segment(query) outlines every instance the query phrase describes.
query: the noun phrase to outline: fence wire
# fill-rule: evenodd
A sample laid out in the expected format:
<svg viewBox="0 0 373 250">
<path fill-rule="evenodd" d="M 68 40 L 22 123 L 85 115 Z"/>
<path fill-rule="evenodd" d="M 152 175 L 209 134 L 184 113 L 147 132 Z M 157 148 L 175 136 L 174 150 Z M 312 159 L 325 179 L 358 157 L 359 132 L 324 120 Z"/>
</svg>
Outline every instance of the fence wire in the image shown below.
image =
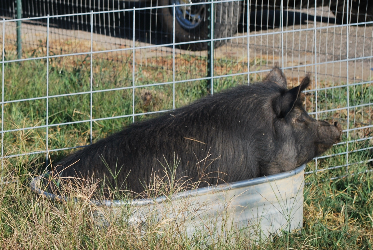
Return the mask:
<svg viewBox="0 0 373 250">
<path fill-rule="evenodd" d="M 280 65 L 284 71 L 290 87 L 299 84 L 302 78 L 309 72 L 313 78 L 312 88 L 306 91 L 306 109 L 314 118 L 340 122 L 343 129 L 343 140 L 326 153 L 308 164 L 307 173 L 325 173 L 331 178 L 343 176 L 352 172 L 365 172 L 373 166 L 373 95 L 372 91 L 373 27 L 373 6 L 366 1 L 290 1 L 262 0 L 197 2 L 160 0 L 149 2 L 44 0 L 22 1 L 22 18 L 16 18 L 17 1 L 4 0 L 0 9 L 1 47 L 2 54 L 1 65 L 2 86 L 1 91 L 1 151 L 2 169 L 10 170 L 15 165 L 36 166 L 43 162 L 55 161 L 75 148 L 90 144 L 127 125 L 185 105 L 196 99 L 237 85 L 253 83 L 262 79 L 275 64 Z M 21 21 L 21 39 L 17 38 L 17 22 Z M 22 53 L 17 53 L 17 46 L 21 46 Z"/>
</svg>

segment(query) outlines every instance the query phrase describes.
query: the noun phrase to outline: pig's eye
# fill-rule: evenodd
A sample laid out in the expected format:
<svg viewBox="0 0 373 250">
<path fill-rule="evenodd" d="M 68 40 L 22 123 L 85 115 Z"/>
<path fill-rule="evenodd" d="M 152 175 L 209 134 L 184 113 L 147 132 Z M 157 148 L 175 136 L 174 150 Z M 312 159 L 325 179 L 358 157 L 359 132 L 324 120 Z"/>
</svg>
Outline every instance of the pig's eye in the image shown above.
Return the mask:
<svg viewBox="0 0 373 250">
<path fill-rule="evenodd" d="M 302 117 L 298 117 L 296 120 L 298 121 L 296 122 L 303 123 L 305 122 L 305 119 Z"/>
</svg>

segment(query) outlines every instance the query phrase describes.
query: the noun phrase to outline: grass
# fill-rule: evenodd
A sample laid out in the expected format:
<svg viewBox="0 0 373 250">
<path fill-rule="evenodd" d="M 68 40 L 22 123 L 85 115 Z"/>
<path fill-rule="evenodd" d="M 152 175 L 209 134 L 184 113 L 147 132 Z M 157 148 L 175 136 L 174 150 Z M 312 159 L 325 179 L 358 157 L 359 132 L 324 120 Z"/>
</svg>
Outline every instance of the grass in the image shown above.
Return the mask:
<svg viewBox="0 0 373 250">
<path fill-rule="evenodd" d="M 145 231 L 119 220 L 111 220 L 110 214 L 104 216 L 111 221 L 109 226 L 99 227 L 92 217 L 100 210 L 88 202 L 94 190 L 101 188 L 96 184 L 72 187 L 67 191 L 80 197 L 80 202 L 48 200 L 32 193 L 29 187 L 29 179 L 45 169 L 45 153 L 28 154 L 4 159 L 4 180 L 15 181 L 0 187 L 0 247 L 4 249 L 48 249 L 52 248 L 77 249 L 280 249 L 371 249 L 373 230 L 373 198 L 371 193 L 373 178 L 372 173 L 358 174 L 371 169 L 372 147 L 372 128 L 366 128 L 373 120 L 371 83 L 349 87 L 349 106 L 364 105 L 356 108 L 347 109 L 347 87 L 328 89 L 308 93 L 306 101 L 307 110 L 311 112 L 333 109 L 340 110 L 318 114 L 318 119 L 338 120 L 344 129 L 363 127 L 343 134 L 343 142 L 327 152 L 325 157 L 317 160 L 317 168 L 324 171 L 306 176 L 304 195 L 304 225 L 300 232 L 284 233 L 270 241 L 265 241 L 255 246 L 245 234 L 234 230 L 212 242 L 205 231 L 197 232 L 194 237 L 187 237 L 181 227 L 168 220 L 149 220 Z M 91 66 L 93 74 L 92 90 L 106 90 L 92 94 L 92 115 L 93 119 L 112 118 L 105 120 L 95 120 L 92 124 L 92 142 L 96 141 L 132 122 L 133 109 L 136 114 L 172 109 L 173 93 L 175 93 L 175 107 L 180 107 L 208 94 L 210 83 L 206 81 L 185 81 L 192 78 L 205 77 L 208 58 L 184 55 L 176 57 L 177 80 L 181 83 L 152 86 L 143 86 L 172 81 L 172 57 L 149 58 L 136 63 L 136 71 L 132 73 L 132 55 L 112 55 L 112 59 L 95 56 L 92 66 L 88 57 L 76 56 L 49 59 L 48 94 L 51 98 L 46 103 L 47 86 L 46 59 L 4 64 L 4 73 L 0 67 L 0 75 L 4 74 L 4 96 L 6 101 L 15 101 L 4 104 L 4 115 L 1 119 L 5 130 L 16 130 L 4 133 L 4 152 L 7 156 L 46 150 L 46 129 L 37 126 L 52 125 L 48 129 L 48 149 L 59 149 L 86 145 L 90 143 L 90 123 L 81 121 L 89 120 L 91 111 L 91 94 L 85 93 L 91 89 Z M 172 164 L 163 166 L 170 171 L 169 178 L 160 178 L 148 191 L 152 194 L 167 193 L 183 190 L 182 182 L 172 179 Z M 216 75 L 245 72 L 247 68 L 247 62 L 236 62 L 227 58 L 218 60 L 215 65 Z M 247 76 L 233 76 L 214 80 L 214 91 L 220 91 L 247 82 Z M 249 63 L 252 67 L 267 68 L 272 63 L 258 58 Z M 72 150 L 65 150 L 50 153 L 51 160 L 56 161 Z M 146 114 L 135 116 L 136 122 L 154 116 Z M 306 172 L 316 169 L 316 161 L 308 163 Z M 132 208 L 127 206 L 121 211 L 124 218 Z M 250 81 L 261 80 L 261 75 L 252 75 Z M 331 181 L 331 177 L 347 175 L 347 177 Z M 348 162 L 357 163 L 346 168 L 347 158 L 346 151 L 348 151 Z M 329 166 L 343 166 L 336 169 L 328 170 Z M 18 101 L 18 99 L 41 98 L 34 100 Z M 76 95 L 62 96 L 69 93 L 80 93 Z M 133 92 L 132 85 L 140 86 Z M 326 81 L 320 86 L 329 86 Z M 32 129 L 18 130 L 27 127 Z"/>
<path fill-rule="evenodd" d="M 18 182 L 2 186 L 0 190 L 0 236 L 3 240 L 1 244 L 2 249 L 48 249 L 52 248 L 77 249 L 220 249 L 372 249 L 373 231 L 373 196 L 372 191 L 373 177 L 371 173 L 367 173 L 348 177 L 333 181 L 319 181 L 319 176 L 307 176 L 306 182 L 311 180 L 313 184 L 304 186 L 304 223 L 301 232 L 285 233 L 275 237 L 272 241 L 266 240 L 257 245 L 252 244 L 251 240 L 242 232 L 235 230 L 228 231 L 225 237 L 219 237 L 212 241 L 207 231 L 198 231 L 192 236 L 187 237 L 183 225 L 174 223 L 164 216 L 165 211 L 161 211 L 161 220 L 153 213 L 143 222 L 141 227 L 135 223 L 129 223 L 125 220 L 136 208 L 126 205 L 115 214 L 106 211 L 88 202 L 94 189 L 98 186 L 88 185 L 78 188 L 65 190 L 68 194 L 79 198 L 79 202 L 74 202 L 70 200 L 60 202 L 47 199 L 31 192 L 27 182 Z M 106 224 L 98 223 L 96 214 L 101 214 Z M 167 179 L 162 184 L 171 181 Z"/>
</svg>

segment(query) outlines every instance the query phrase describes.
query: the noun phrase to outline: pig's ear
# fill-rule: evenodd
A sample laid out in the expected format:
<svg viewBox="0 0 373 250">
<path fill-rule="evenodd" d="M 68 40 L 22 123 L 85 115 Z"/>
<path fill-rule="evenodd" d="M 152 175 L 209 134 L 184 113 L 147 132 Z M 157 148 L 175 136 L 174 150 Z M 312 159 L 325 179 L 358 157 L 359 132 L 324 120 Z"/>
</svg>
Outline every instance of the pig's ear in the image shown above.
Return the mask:
<svg viewBox="0 0 373 250">
<path fill-rule="evenodd" d="M 271 71 L 266 77 L 264 80 L 264 81 L 268 81 L 273 82 L 280 86 L 281 87 L 286 89 L 287 88 L 287 84 L 286 79 L 283 73 L 280 68 L 276 66 Z"/>
<path fill-rule="evenodd" d="M 286 116 L 294 107 L 297 101 L 301 99 L 301 92 L 307 88 L 310 84 L 311 83 L 310 79 L 311 78 L 307 75 L 302 81 L 300 85 L 289 90 L 279 97 L 277 99 L 274 104 L 274 109 L 277 116 L 281 118 Z"/>
</svg>

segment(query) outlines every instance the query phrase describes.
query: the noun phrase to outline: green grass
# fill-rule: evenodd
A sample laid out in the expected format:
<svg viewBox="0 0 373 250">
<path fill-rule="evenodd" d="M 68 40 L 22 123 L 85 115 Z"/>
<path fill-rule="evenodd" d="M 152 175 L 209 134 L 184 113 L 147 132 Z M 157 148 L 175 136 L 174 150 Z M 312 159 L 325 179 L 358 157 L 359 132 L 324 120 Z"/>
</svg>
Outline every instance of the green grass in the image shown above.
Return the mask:
<svg viewBox="0 0 373 250">
<path fill-rule="evenodd" d="M 135 89 L 133 106 L 133 83 L 137 86 L 172 81 L 172 70 L 167 65 L 172 58 L 161 58 L 149 59 L 149 62 L 141 62 L 136 64 L 135 82 L 132 78 L 132 57 L 130 55 L 120 62 L 104 58 L 95 58 L 92 67 L 92 91 L 109 90 L 90 94 L 91 70 L 90 59 L 84 56 L 75 56 L 51 59 L 49 63 L 48 82 L 48 96 L 54 96 L 46 100 L 47 88 L 46 60 L 39 60 L 5 64 L 4 71 L 4 96 L 6 101 L 16 101 L 4 105 L 4 130 L 16 130 L 22 128 L 30 128 L 46 125 L 47 121 L 46 114 L 48 105 L 48 124 L 53 126 L 48 129 L 49 139 L 48 143 L 50 149 L 54 149 L 86 145 L 90 142 L 90 122 L 80 122 L 90 120 L 91 105 L 93 119 L 127 116 L 108 120 L 93 121 L 93 142 L 118 130 L 132 122 L 133 109 L 136 114 L 173 109 L 173 91 L 175 91 L 175 107 L 180 107 L 209 94 L 210 83 L 203 80 L 155 86 L 139 87 Z M 46 129 L 31 129 L 26 131 L 17 131 L 5 133 L 4 138 L 5 154 L 10 155 L 41 151 L 46 148 Z M 206 58 L 192 57 L 184 57 L 177 58 L 179 71 L 177 75 L 178 80 L 186 80 L 191 78 L 189 72 L 201 72 L 192 77 L 200 77 L 205 76 L 207 70 L 197 70 L 195 65 L 206 68 Z M 214 90 L 219 91 L 240 84 L 244 84 L 247 77 L 243 76 L 221 78 L 214 82 Z M 134 117 L 137 122 L 155 115 L 142 115 Z M 225 73 L 226 67 L 220 65 L 216 67 L 221 72 Z M 182 67 L 191 61 L 195 63 L 193 67 Z M 70 122 L 78 122 L 72 125 L 56 125 Z M 37 100 L 17 101 L 30 98 L 42 98 Z M 64 96 L 64 94 L 80 93 L 76 95 Z M 158 67 L 158 63 L 163 63 L 165 67 Z M 23 142 L 16 146 L 19 139 Z"/>
<path fill-rule="evenodd" d="M 0 249 L 48 249 L 52 248 L 75 249 L 265 249 L 371 249 L 373 231 L 372 174 L 356 174 L 372 167 L 366 161 L 372 158 L 372 150 L 362 150 L 373 146 L 372 140 L 354 141 L 373 136 L 372 128 L 343 133 L 343 141 L 351 141 L 348 145 L 344 144 L 335 146 L 325 154 L 333 156 L 317 160 L 317 167 L 326 171 L 307 176 L 304 194 L 304 228 L 299 232 L 285 233 L 270 240 L 254 246 L 244 233 L 233 231 L 211 243 L 206 232 L 199 232 L 192 238 L 187 237 L 181 228 L 169 221 L 152 221 L 144 232 L 122 221 L 113 221 L 109 227 L 98 227 L 92 218 L 97 209 L 87 202 L 95 185 L 70 190 L 81 198 L 79 203 L 51 201 L 38 196 L 31 192 L 28 186 L 30 178 L 45 169 L 45 154 L 33 154 L 4 159 L 4 180 L 16 180 L 17 182 L 0 187 Z M 181 83 L 136 88 L 135 92 L 130 87 L 172 81 L 172 58 L 150 58 L 137 63 L 133 73 L 132 54 L 119 59 L 94 57 L 92 90 L 111 90 L 92 94 L 92 115 L 94 119 L 132 115 L 134 108 L 135 114 L 172 109 L 173 93 L 175 88 L 175 106 L 180 107 L 209 94 L 210 81 L 185 81 L 192 78 L 205 77 L 207 58 L 183 55 L 176 60 L 177 80 Z M 90 118 L 91 95 L 87 93 L 71 96 L 58 96 L 65 94 L 91 91 L 91 67 L 89 58 L 82 56 L 74 56 L 49 60 L 48 96 L 57 95 L 48 101 L 48 118 L 46 99 L 12 102 L 4 105 L 4 129 L 9 130 L 46 125 L 48 119 L 48 142 L 49 149 L 55 149 L 87 145 L 90 141 L 90 122 L 81 122 Z M 5 64 L 3 73 L 5 82 L 4 96 L 7 101 L 47 96 L 46 60 Z M 323 90 L 307 95 L 307 111 L 316 111 L 316 94 L 318 106 L 317 110 L 335 109 L 342 108 L 338 111 L 319 114 L 319 119 L 338 120 L 344 129 L 369 125 L 373 116 L 371 106 L 347 110 L 347 87 Z M 41 151 L 46 149 L 46 128 L 35 128 L 4 133 L 4 148 L 6 156 Z M 132 116 L 94 121 L 92 125 L 92 137 L 94 142 L 118 130 L 132 122 Z M 373 100 L 371 84 L 349 86 L 349 106 L 368 104 Z M 218 59 L 215 66 L 216 75 L 245 72 L 248 64 L 228 59 Z M 213 85 L 216 92 L 248 82 L 247 75 L 215 79 Z M 349 166 L 348 172 L 345 167 L 327 171 L 331 166 L 344 166 L 347 162 L 346 150 L 350 151 L 347 161 L 359 163 Z M 50 153 L 52 161 L 56 161 L 72 150 Z M 266 68 L 267 62 L 257 58 L 249 65 Z M 135 121 L 151 118 L 155 115 L 137 115 Z M 307 171 L 315 170 L 315 161 L 308 163 Z M 329 181 L 330 177 L 341 176 L 351 174 L 345 178 Z M 251 82 L 262 79 L 260 74 L 250 77 Z M 68 122 L 78 122 L 70 125 L 57 125 Z M 351 121 L 347 125 L 347 112 Z M 133 108 L 132 101 L 133 93 L 135 97 Z M 161 190 L 167 190 L 167 186 L 162 186 Z M 330 84 L 323 81 L 322 86 Z M 131 77 L 135 73 L 135 82 Z"/>
</svg>

